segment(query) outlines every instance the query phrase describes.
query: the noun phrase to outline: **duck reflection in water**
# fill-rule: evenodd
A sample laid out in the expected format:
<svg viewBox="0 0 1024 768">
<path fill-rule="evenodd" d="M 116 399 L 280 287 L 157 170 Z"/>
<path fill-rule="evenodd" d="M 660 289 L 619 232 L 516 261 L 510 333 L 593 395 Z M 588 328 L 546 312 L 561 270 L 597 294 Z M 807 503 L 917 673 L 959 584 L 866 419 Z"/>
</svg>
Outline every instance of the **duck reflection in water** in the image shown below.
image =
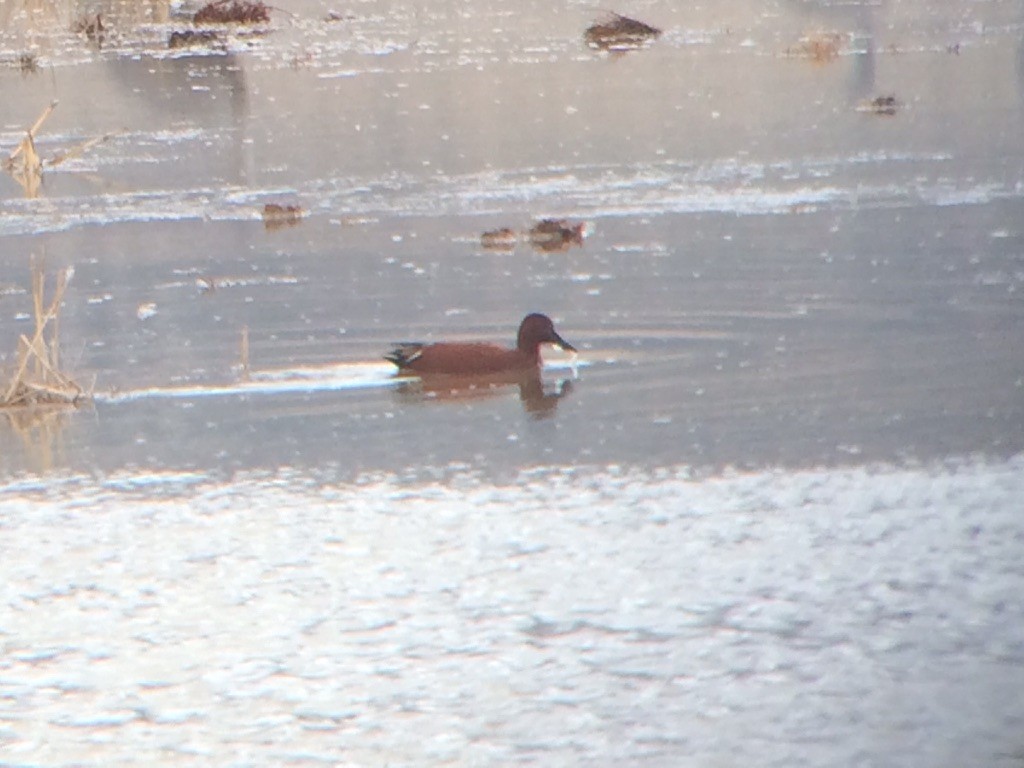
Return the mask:
<svg viewBox="0 0 1024 768">
<path fill-rule="evenodd" d="M 404 380 L 395 389 L 396 396 L 404 402 L 433 402 L 468 403 L 506 395 L 512 387 L 517 387 L 520 401 L 525 412 L 534 418 L 543 419 L 553 415 L 560 400 L 573 391 L 573 381 L 568 378 L 558 378 L 545 381 L 537 370 L 507 374 L 493 374 L 484 376 L 458 375 L 430 375 Z"/>
</svg>

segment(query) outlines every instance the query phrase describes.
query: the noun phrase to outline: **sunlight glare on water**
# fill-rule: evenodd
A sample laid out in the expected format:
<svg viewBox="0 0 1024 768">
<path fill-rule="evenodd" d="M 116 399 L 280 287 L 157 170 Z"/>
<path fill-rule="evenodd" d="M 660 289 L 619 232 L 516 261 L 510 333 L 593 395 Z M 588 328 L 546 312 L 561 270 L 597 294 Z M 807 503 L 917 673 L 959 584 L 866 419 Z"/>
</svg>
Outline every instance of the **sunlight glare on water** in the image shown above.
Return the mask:
<svg viewBox="0 0 1024 768">
<path fill-rule="evenodd" d="M 739 760 L 765 765 L 835 764 L 855 749 L 882 755 L 884 764 L 969 764 L 983 736 L 995 758 L 1015 748 L 1014 706 L 1024 654 L 1018 631 L 1024 617 L 1011 585 L 1021 581 L 1019 554 L 1024 525 L 1012 508 L 1024 493 L 1024 465 L 1011 463 L 895 469 L 745 473 L 698 480 L 672 467 L 652 474 L 613 468 L 535 469 L 502 486 L 457 469 L 436 482 L 412 483 L 380 474 L 345 484 L 295 471 L 239 476 L 227 483 L 199 475 L 133 474 L 6 485 L 6 547 L 34 552 L 34 566 L 16 557 L 4 560 L 6 755 L 45 754 L 48 762 L 125 763 L 125 743 L 154 766 L 196 760 L 228 764 L 243 750 L 255 764 L 342 761 L 346 764 L 543 761 L 671 765 L 687 754 L 709 764 Z M 14 713 L 31 712 L 31 729 Z"/>
</svg>

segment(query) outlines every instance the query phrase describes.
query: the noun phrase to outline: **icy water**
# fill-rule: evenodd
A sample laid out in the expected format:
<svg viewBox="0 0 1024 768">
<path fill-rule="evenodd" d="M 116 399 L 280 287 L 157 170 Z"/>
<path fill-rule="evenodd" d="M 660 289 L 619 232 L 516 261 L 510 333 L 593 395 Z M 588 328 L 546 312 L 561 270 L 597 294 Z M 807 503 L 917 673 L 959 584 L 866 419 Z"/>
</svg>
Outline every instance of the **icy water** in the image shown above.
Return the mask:
<svg viewBox="0 0 1024 768">
<path fill-rule="evenodd" d="M 18 335 L 32 332 L 29 256 L 44 256 L 49 272 L 74 267 L 60 322 L 64 364 L 97 394 L 93 404 L 72 413 L 0 414 L 0 765 L 275 765 L 1024 766 L 1024 2 L 640 3 L 617 9 L 665 30 L 645 48 L 616 53 L 587 48 L 583 33 L 602 11 L 586 3 L 290 3 L 259 30 L 228 30 L 202 46 L 168 49 L 196 5 L 0 1 L 0 149 L 6 158 L 50 101 L 60 101 L 35 140 L 44 159 L 109 133 L 108 139 L 46 170 L 38 189 L 0 173 L 0 355 L 9 368 Z M 543 310 L 581 353 L 576 365 L 554 354 L 535 385 L 489 388 L 396 382 L 380 356 L 394 340 L 450 338 L 512 342 L 520 318 Z M 586 224 L 583 243 L 546 251 L 521 234 L 545 216 Z M 268 226 L 261 215 L 265 203 L 302 206 L 302 219 Z M 483 248 L 480 233 L 508 226 L 520 235 L 509 249 Z M 239 372 L 242 329 L 249 337 L 250 376 Z M 69 31 L 99 12 L 103 30 Z M 894 95 L 893 115 L 870 103 Z"/>
</svg>

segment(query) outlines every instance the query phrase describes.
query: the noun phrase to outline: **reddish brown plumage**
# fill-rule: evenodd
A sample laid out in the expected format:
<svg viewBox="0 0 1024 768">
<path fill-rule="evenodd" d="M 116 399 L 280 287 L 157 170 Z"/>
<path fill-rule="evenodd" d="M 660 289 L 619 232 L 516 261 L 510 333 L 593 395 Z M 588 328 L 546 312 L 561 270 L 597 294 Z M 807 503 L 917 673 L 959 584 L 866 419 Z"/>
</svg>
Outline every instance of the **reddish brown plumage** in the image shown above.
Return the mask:
<svg viewBox="0 0 1024 768">
<path fill-rule="evenodd" d="M 544 344 L 553 344 L 566 350 L 575 352 L 575 348 L 559 336 L 549 318 L 540 314 L 532 314 L 523 319 L 519 329 L 516 348 L 511 349 L 488 343 L 437 343 L 433 344 L 411 343 L 398 344 L 385 358 L 396 365 L 399 370 L 422 374 L 481 375 L 536 369 L 541 365 L 540 346 Z"/>
</svg>

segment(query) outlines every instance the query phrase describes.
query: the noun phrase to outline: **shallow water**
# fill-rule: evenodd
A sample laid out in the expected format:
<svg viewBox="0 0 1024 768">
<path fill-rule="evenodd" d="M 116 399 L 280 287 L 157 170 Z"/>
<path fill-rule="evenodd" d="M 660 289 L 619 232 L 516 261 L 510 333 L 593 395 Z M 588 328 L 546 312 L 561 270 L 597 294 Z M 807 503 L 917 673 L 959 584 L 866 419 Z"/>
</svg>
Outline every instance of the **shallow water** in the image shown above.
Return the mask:
<svg viewBox="0 0 1024 768">
<path fill-rule="evenodd" d="M 937 465 L 911 470 L 764 471 L 696 481 L 671 470 L 551 468 L 526 471 L 506 484 L 493 484 L 468 471 L 449 473 L 434 483 L 371 475 L 337 483 L 338 469 L 243 474 L 223 483 L 198 474 L 136 472 L 23 482 L 6 487 L 5 546 L 33 557 L 5 557 L 3 587 L 5 609 L 2 728 L 6 764 L 223 764 L 540 764 L 756 765 L 1019 765 L 1021 758 L 1021 604 L 1024 468 L 1019 458 L 1006 464 Z"/>
<path fill-rule="evenodd" d="M 62 357 L 81 383 L 95 382 L 96 402 L 78 412 L 0 416 L 0 764 L 213 764 L 729 764 L 1016 765 L 1024 764 L 1021 623 L 1024 414 L 1024 3 L 722 3 L 698 8 L 655 2 L 624 10 L 666 30 L 650 47 L 617 56 L 587 49 L 582 32 L 597 17 L 589 6 L 359 3 L 345 9 L 295 2 L 260 35 L 227 34 L 213 49 L 167 50 L 169 32 L 188 27 L 178 6 L 6 2 L 0 10 L 0 148 L 7 154 L 52 98 L 60 102 L 36 138 L 42 157 L 110 132 L 111 139 L 47 171 L 35 196 L 0 173 L 0 354 L 31 329 L 28 256 L 75 270 L 61 316 Z M 396 339 L 510 339 L 527 311 L 545 311 L 581 353 L 577 366 L 553 354 L 538 386 L 447 391 L 396 382 L 379 356 Z M 521 231 L 546 215 L 587 223 L 584 245 L 545 253 L 521 237 L 509 251 L 481 248 L 480 233 L 505 226 Z M 266 227 L 260 213 L 266 202 L 303 206 L 296 226 Z M 811 61 L 800 38 L 843 33 L 836 56 Z M 67 32 L 76 19 L 98 11 L 106 21 L 101 42 Z M 239 373 L 241 329 L 249 329 L 251 376 Z M 894 93 L 896 115 L 873 114 L 864 104 Z"/>
</svg>

